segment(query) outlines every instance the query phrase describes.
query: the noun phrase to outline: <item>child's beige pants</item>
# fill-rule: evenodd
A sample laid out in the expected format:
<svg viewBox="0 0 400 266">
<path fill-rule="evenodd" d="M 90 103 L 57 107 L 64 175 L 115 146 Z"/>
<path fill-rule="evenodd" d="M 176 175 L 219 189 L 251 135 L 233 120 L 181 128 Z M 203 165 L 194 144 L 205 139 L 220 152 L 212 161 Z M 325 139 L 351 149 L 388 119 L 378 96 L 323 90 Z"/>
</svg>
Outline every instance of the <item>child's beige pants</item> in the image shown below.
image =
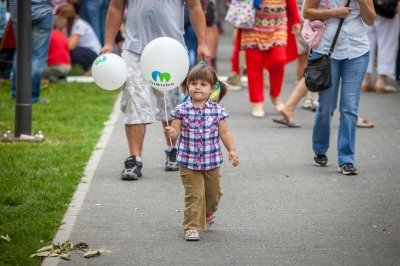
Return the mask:
<svg viewBox="0 0 400 266">
<path fill-rule="evenodd" d="M 185 231 L 191 229 L 203 231 L 207 231 L 206 220 L 206 213 L 214 213 L 217 209 L 220 199 L 222 195 L 220 183 L 220 167 L 211 170 L 203 171 L 189 169 L 181 166 L 180 169 L 180 173 L 185 192 L 185 206 L 183 226 Z"/>
</svg>

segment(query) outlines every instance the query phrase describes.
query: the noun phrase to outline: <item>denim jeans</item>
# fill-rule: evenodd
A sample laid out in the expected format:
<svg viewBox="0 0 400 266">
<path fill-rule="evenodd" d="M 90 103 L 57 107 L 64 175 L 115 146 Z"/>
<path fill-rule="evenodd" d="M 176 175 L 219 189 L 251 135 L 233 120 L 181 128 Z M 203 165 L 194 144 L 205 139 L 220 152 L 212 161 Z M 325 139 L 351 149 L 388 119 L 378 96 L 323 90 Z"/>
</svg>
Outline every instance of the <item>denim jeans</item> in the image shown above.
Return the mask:
<svg viewBox="0 0 400 266">
<path fill-rule="evenodd" d="M 314 123 L 312 140 L 313 150 L 315 154 L 324 155 L 327 153 L 329 147 L 331 126 L 332 117 L 337 106 L 339 96 L 340 94 L 339 105 L 339 110 L 340 114 L 337 141 L 338 163 L 340 165 L 347 163 L 355 164 L 355 153 L 356 131 L 357 126 L 358 112 L 361 90 L 361 85 L 367 69 L 369 58 L 369 52 L 361 56 L 353 59 L 347 59 L 339 60 L 331 59 L 332 75 L 332 86 L 328 89 L 319 93 L 319 106 L 316 113 Z M 314 59 L 322 56 L 317 53 L 312 53 L 311 58 Z"/>
<path fill-rule="evenodd" d="M 189 69 L 191 69 L 198 63 L 197 54 L 197 50 L 198 44 L 197 37 L 195 33 L 194 29 L 190 23 L 189 18 L 189 16 L 187 8 L 185 8 L 184 19 L 185 30 L 184 34 L 184 38 L 185 44 L 188 50 L 189 58 Z"/>
<path fill-rule="evenodd" d="M 109 4 L 109 0 L 84 0 L 82 4 L 83 6 L 83 10 L 84 20 L 85 20 L 91 25 L 95 32 L 101 44 L 104 45 L 105 31 L 105 24 L 106 16 Z"/>
<path fill-rule="evenodd" d="M 31 57 L 32 67 L 32 102 L 38 102 L 40 95 L 40 88 L 42 75 L 46 66 L 50 35 L 52 28 L 52 13 L 48 13 L 48 14 L 40 18 L 36 19 L 32 21 L 32 53 Z M 16 70 L 17 58 L 15 58 L 13 65 L 12 86 L 11 85 L 12 93 L 12 97 L 15 98 L 16 96 Z M 13 27 L 17 28 L 17 24 Z"/>
</svg>

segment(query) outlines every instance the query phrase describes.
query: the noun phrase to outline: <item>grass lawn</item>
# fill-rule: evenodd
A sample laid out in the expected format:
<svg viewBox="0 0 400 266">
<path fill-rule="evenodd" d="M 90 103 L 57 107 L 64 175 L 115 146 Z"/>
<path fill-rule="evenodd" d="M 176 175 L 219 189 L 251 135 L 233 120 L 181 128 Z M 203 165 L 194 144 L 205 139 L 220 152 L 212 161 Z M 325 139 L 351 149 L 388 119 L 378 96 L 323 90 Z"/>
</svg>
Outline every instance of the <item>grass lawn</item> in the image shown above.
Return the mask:
<svg viewBox="0 0 400 266">
<path fill-rule="evenodd" d="M 93 83 L 75 83 L 57 84 L 53 83 L 41 89 L 41 97 L 50 100 L 46 103 L 35 103 L 32 107 L 32 135 L 41 129 L 45 137 L 44 142 L 0 142 L 0 235 L 11 237 L 10 242 L 0 238 L 0 265 L 41 265 L 41 259 L 28 257 L 38 249 L 51 243 L 74 192 L 83 175 L 84 168 L 102 132 L 104 124 L 108 119 L 119 91 L 106 91 L 99 88 Z M 2 83 L 0 87 L 0 130 L 1 136 L 8 130 L 14 132 L 15 102 L 10 96 L 10 83 Z"/>
</svg>

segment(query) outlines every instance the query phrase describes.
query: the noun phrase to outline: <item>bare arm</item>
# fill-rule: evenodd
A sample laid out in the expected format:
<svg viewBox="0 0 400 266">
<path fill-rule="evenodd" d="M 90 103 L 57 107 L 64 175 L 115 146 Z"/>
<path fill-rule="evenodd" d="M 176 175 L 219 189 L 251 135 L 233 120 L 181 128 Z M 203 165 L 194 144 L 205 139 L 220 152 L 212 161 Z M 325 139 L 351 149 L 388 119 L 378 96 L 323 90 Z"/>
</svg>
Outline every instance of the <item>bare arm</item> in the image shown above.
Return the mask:
<svg viewBox="0 0 400 266">
<path fill-rule="evenodd" d="M 365 23 L 370 26 L 373 25 L 376 15 L 372 0 L 358 0 L 359 5 L 362 19 L 364 22 Z"/>
<path fill-rule="evenodd" d="M 72 50 L 75 48 L 76 48 L 81 36 L 77 34 L 74 34 L 70 36 L 69 41 L 69 49 Z"/>
<path fill-rule="evenodd" d="M 106 19 L 106 25 L 105 36 L 104 47 L 101 49 L 100 54 L 111 52 L 113 51 L 114 44 L 116 36 L 121 26 L 123 19 L 124 12 L 126 4 L 126 0 L 111 0 L 109 6 Z"/>
<path fill-rule="evenodd" d="M 232 135 L 226 121 L 225 120 L 221 120 L 220 122 L 219 120 L 219 134 L 222 141 L 229 153 L 229 159 L 233 166 L 237 166 L 239 163 L 239 161 L 234 142 Z"/>
<path fill-rule="evenodd" d="M 180 133 L 181 127 L 181 121 L 180 119 L 176 119 L 174 120 L 173 120 L 169 127 L 165 127 L 164 131 L 166 136 L 171 138 L 175 140 L 177 139 Z"/>
<path fill-rule="evenodd" d="M 189 17 L 190 22 L 196 34 L 198 42 L 198 47 L 197 51 L 199 59 L 209 61 L 210 59 L 210 51 L 207 44 L 206 31 L 206 22 L 204 13 L 202 9 L 201 4 L 199 0 L 185 0 L 188 9 Z"/>
<path fill-rule="evenodd" d="M 350 13 L 352 8 L 348 7 L 344 7 L 344 6 L 326 9 L 318 9 L 318 6 L 320 2 L 320 0 L 305 0 L 304 4 L 303 15 L 304 19 L 315 20 L 319 19 L 321 20 L 331 18 L 346 18 Z"/>
</svg>

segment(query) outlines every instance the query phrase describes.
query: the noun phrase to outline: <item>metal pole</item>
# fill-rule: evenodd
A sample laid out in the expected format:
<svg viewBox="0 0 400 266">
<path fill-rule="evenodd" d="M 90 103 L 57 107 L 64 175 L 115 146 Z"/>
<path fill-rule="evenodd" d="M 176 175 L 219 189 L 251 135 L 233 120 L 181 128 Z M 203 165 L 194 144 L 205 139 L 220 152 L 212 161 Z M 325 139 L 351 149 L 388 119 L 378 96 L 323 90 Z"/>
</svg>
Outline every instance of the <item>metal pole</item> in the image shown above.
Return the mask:
<svg viewBox="0 0 400 266">
<path fill-rule="evenodd" d="M 31 33 L 32 26 L 31 15 L 31 1 L 17 1 L 17 65 L 16 88 L 16 98 L 15 121 L 15 137 L 19 138 L 21 134 L 31 135 L 32 105 L 32 85 L 31 44 L 32 40 Z"/>
</svg>

